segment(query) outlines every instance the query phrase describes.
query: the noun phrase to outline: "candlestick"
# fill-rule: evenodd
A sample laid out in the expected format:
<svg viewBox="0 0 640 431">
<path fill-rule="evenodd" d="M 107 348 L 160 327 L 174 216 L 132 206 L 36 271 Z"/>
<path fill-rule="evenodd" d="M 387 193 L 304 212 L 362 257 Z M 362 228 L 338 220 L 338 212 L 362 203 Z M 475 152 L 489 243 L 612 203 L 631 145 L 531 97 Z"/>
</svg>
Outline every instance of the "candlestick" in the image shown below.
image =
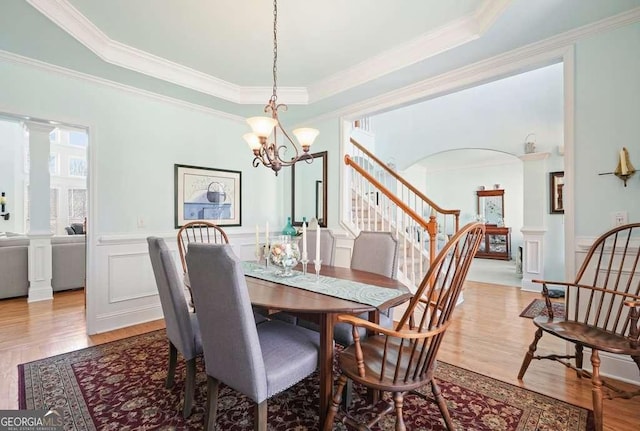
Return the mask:
<svg viewBox="0 0 640 431">
<path fill-rule="evenodd" d="M 269 242 L 269 223 L 267 220 L 266 224 L 265 235 L 265 243 L 268 248 Z"/>
<path fill-rule="evenodd" d="M 321 268 L 321 261 L 320 259 L 316 259 L 315 261 L 314 259 L 314 267 L 316 274 L 316 281 L 319 281 L 320 272 Z"/>
<path fill-rule="evenodd" d="M 309 260 L 305 258 L 304 258 L 301 260 L 303 272 L 303 275 L 307 275 L 307 267 Z"/>
<path fill-rule="evenodd" d="M 307 244 L 307 229 L 306 222 L 303 221 L 302 228 L 303 243 L 302 252 L 302 259 L 303 261 L 308 259 Z"/>
<path fill-rule="evenodd" d="M 315 258 L 316 260 L 320 260 L 320 250 L 321 234 L 320 227 L 321 226 L 317 225 L 316 230 L 316 253 Z"/>
</svg>

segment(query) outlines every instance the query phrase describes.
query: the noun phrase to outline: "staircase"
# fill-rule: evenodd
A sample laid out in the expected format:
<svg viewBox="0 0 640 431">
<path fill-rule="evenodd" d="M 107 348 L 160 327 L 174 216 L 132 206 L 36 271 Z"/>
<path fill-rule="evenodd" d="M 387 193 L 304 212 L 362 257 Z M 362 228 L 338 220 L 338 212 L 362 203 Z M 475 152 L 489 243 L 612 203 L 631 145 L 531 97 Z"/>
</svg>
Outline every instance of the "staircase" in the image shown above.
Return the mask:
<svg viewBox="0 0 640 431">
<path fill-rule="evenodd" d="M 399 279 L 409 286 L 417 287 L 422 281 L 428 269 L 429 264 L 448 240 L 459 228 L 460 210 L 449 210 L 441 208 L 351 137 L 344 159 L 346 167 L 345 197 L 346 210 L 343 214 L 343 223 L 352 234 L 358 235 L 361 230 L 374 231 L 391 231 L 399 240 Z"/>
</svg>

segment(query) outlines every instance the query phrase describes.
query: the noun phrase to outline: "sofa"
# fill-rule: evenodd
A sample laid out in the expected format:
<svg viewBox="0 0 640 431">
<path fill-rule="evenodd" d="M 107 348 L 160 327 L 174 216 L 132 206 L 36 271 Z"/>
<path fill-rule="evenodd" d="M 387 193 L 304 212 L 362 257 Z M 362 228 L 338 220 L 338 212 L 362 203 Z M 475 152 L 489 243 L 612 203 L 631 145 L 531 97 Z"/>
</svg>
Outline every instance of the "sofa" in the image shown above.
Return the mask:
<svg viewBox="0 0 640 431">
<path fill-rule="evenodd" d="M 54 292 L 84 287 L 86 275 L 86 235 L 74 235 L 72 236 L 55 236 L 51 238 L 52 250 L 52 278 L 51 283 Z M 29 239 L 25 236 L 13 236 L 11 237 L 0 237 L 0 299 L 27 296 L 29 283 L 28 276 L 28 253 Z"/>
<path fill-rule="evenodd" d="M 28 278 L 28 251 L 29 239 L 23 236 L 0 237 L 0 298 L 7 298 L 23 296 L 27 296 L 29 283 Z"/>
<path fill-rule="evenodd" d="M 81 288 L 85 286 L 86 272 L 86 236 L 83 234 L 78 234 L 71 236 L 55 236 L 51 238 L 52 248 L 52 287 L 54 292 L 71 289 Z"/>
</svg>

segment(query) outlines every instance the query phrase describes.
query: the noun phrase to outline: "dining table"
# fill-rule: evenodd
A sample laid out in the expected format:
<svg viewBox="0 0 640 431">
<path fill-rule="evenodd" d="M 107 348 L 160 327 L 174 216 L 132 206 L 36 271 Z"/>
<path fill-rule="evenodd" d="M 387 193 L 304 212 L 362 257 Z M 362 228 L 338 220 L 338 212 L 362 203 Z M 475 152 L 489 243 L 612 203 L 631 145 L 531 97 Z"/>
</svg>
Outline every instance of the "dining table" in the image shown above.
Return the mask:
<svg viewBox="0 0 640 431">
<path fill-rule="evenodd" d="M 245 265 L 245 277 L 252 305 L 274 312 L 281 311 L 300 315 L 314 316 L 319 324 L 320 344 L 318 371 L 319 377 L 319 430 L 323 427 L 333 393 L 334 327 L 338 315 L 343 314 L 355 315 L 368 312 L 370 321 L 379 322 L 379 312 L 406 302 L 411 296 L 409 289 L 398 280 L 378 274 L 341 267 L 322 265 L 318 279 L 314 272 L 302 276 L 302 272 L 292 279 L 307 279 L 306 285 L 314 290 L 292 286 L 290 278 L 273 276 L 262 277 L 260 268 L 253 264 L 252 269 Z M 366 298 L 353 300 L 334 296 L 336 290 L 342 297 L 349 297 L 350 288 L 355 291 L 363 287 L 371 297 L 384 301 L 379 304 Z M 340 289 L 331 289 L 337 283 Z M 393 292 L 379 289 L 393 289 Z M 322 289 L 326 285 L 330 289 Z"/>
</svg>

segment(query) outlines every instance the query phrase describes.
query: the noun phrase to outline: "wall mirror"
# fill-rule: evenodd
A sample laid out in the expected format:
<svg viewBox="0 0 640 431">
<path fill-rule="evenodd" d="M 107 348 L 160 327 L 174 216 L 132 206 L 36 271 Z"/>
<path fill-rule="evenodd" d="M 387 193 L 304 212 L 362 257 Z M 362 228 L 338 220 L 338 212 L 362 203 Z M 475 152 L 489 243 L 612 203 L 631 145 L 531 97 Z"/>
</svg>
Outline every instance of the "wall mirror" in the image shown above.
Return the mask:
<svg viewBox="0 0 640 431">
<path fill-rule="evenodd" d="M 489 225 L 504 226 L 504 190 L 496 189 L 494 190 L 483 190 L 477 191 L 477 204 L 478 214 L 485 223 Z"/>
<path fill-rule="evenodd" d="M 304 161 L 300 161 L 292 165 L 292 192 L 291 199 L 292 209 L 291 216 L 293 224 L 297 226 L 302 225 L 303 217 L 309 222 L 314 217 L 317 219 L 321 227 L 327 227 L 327 151 L 310 154 L 314 159 L 311 164 Z"/>
</svg>

